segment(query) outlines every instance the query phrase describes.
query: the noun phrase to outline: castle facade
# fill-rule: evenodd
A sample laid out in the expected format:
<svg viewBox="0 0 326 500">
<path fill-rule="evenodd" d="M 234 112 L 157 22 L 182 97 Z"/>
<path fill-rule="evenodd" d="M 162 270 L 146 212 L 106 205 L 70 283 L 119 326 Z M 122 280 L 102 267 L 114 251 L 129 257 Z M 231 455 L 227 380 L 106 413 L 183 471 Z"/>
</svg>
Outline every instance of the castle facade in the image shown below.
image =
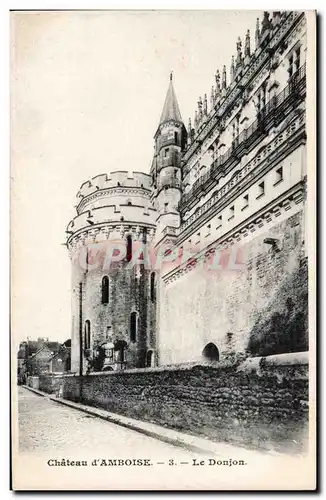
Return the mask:
<svg viewBox="0 0 326 500">
<path fill-rule="evenodd" d="M 216 70 L 210 94 L 199 98 L 194 120 L 184 126 L 171 76 L 162 114 L 154 137 L 155 149 L 150 174 L 121 172 L 99 175 L 82 185 L 77 195 L 77 214 L 67 227 L 67 245 L 72 261 L 72 371 L 83 373 L 90 369 L 115 369 L 189 363 L 220 362 L 238 354 L 259 355 L 306 350 L 308 345 L 307 302 L 306 195 L 307 176 L 305 103 L 306 93 L 306 20 L 303 12 L 264 12 L 262 20 L 257 20 L 254 48 L 248 31 L 243 41 L 239 38 L 228 76 L 225 66 Z M 147 249 L 164 257 L 168 265 L 147 265 Z M 137 251 L 139 260 L 132 261 Z M 109 254 L 110 266 L 105 265 Z"/>
</svg>

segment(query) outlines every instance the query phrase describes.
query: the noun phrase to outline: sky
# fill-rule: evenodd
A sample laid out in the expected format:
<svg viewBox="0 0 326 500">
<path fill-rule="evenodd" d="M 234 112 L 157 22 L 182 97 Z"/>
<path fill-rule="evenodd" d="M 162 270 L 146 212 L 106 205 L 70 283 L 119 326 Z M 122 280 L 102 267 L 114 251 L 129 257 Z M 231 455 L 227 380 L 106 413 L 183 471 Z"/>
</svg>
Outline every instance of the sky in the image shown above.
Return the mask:
<svg viewBox="0 0 326 500">
<path fill-rule="evenodd" d="M 239 35 L 243 42 L 248 28 L 251 32 L 251 46 L 253 50 L 256 18 L 262 19 L 262 11 L 65 11 L 30 12 L 11 12 L 11 224 L 12 336 L 16 343 L 27 338 L 47 337 L 53 340 L 64 341 L 70 337 L 70 262 L 64 242 L 66 226 L 75 215 L 76 193 L 84 181 L 98 174 L 119 170 L 149 172 L 154 146 L 153 136 L 157 128 L 172 70 L 175 89 L 183 119 L 187 127 L 189 117 L 193 120 L 198 98 L 206 93 L 209 99 L 216 69 L 226 64 L 228 80 L 231 56 L 236 54 L 236 42 Z"/>
</svg>

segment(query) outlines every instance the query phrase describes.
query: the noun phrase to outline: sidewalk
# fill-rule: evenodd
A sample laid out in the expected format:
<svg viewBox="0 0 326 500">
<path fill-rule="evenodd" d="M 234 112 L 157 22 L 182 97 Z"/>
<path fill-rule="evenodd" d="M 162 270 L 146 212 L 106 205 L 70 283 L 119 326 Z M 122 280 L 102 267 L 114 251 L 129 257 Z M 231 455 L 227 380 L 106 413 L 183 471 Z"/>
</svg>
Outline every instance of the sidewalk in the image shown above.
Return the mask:
<svg viewBox="0 0 326 500">
<path fill-rule="evenodd" d="M 138 420 L 128 417 L 109 412 L 105 410 L 60 398 L 54 396 L 28 386 L 23 387 L 39 395 L 47 398 L 55 402 L 75 409 L 110 422 L 172 445 L 184 448 L 190 451 L 220 458 L 225 460 L 226 456 L 247 461 L 249 462 L 254 457 L 257 461 L 257 455 L 261 455 L 261 458 L 284 457 L 288 455 L 278 453 L 273 451 L 264 451 L 250 450 L 225 443 L 214 442 L 204 438 L 190 435 L 171 429 L 166 428 L 152 423 Z"/>
</svg>

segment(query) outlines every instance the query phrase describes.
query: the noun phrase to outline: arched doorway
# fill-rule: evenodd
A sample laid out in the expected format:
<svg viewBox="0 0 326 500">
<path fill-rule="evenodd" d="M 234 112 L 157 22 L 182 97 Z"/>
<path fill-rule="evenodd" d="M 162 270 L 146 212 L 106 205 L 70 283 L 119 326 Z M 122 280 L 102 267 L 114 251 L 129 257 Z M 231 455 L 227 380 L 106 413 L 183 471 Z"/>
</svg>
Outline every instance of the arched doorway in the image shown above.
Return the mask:
<svg viewBox="0 0 326 500">
<path fill-rule="evenodd" d="M 203 357 L 207 360 L 212 362 L 213 361 L 219 361 L 219 351 L 215 344 L 213 343 L 208 343 L 204 348 L 202 352 Z"/>
</svg>

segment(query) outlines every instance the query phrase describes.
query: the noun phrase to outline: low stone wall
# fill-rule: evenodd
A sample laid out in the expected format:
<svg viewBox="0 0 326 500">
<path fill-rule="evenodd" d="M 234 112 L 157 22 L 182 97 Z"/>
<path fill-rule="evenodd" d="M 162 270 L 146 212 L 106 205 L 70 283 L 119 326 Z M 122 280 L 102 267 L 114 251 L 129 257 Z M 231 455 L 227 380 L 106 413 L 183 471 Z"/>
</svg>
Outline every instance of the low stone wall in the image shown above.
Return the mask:
<svg viewBox="0 0 326 500">
<path fill-rule="evenodd" d="M 37 376 L 28 376 L 27 379 L 26 384 L 30 387 L 35 389 L 39 389 L 39 377 Z"/>
<path fill-rule="evenodd" d="M 62 377 L 62 397 L 103 408 L 109 411 L 158 424 L 186 432 L 240 445 L 287 451 L 302 449 L 306 439 L 308 415 L 308 374 L 307 353 L 300 353 L 299 358 L 294 362 L 294 355 L 278 355 L 275 360 L 264 358 L 254 358 L 253 362 L 245 362 L 236 369 L 208 366 L 172 367 L 91 374 L 83 377 L 75 376 Z"/>
<path fill-rule="evenodd" d="M 51 394 L 59 394 L 60 390 L 61 389 L 63 384 L 62 383 L 63 379 L 62 375 L 57 375 L 51 374 L 45 373 L 47 374 L 41 374 L 39 377 L 39 390 Z"/>
</svg>

